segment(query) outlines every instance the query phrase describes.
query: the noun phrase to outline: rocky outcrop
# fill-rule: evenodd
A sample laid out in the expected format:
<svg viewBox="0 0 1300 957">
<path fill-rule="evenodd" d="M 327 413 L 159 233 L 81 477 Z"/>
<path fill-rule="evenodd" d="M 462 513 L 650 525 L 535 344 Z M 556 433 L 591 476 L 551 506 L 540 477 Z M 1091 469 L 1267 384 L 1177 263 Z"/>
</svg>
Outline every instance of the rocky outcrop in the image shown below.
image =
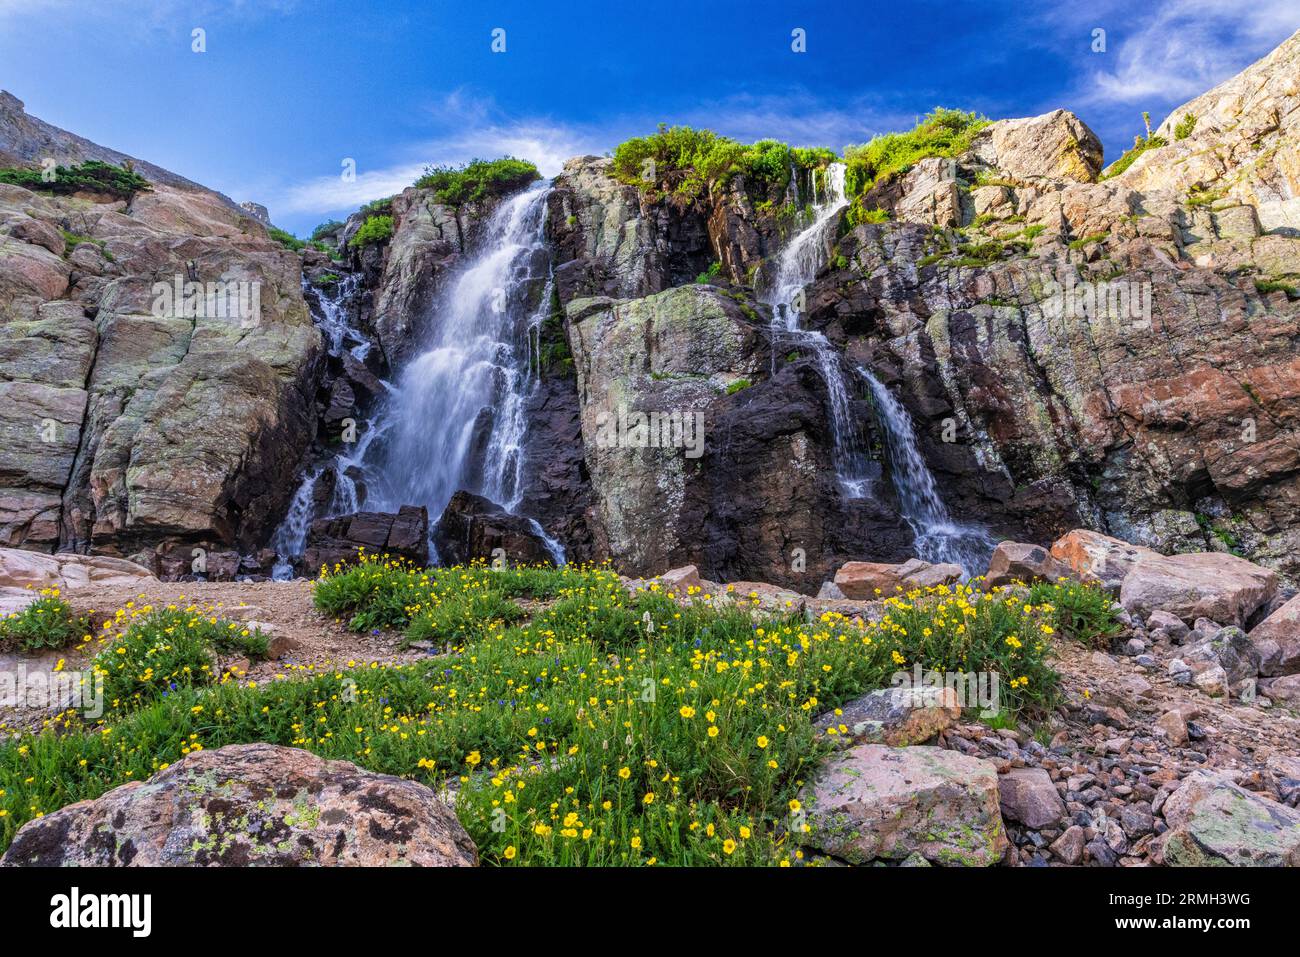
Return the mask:
<svg viewBox="0 0 1300 957">
<path fill-rule="evenodd" d="M 1300 139 L 1300 85 L 1296 79 L 1300 66 L 1300 31 L 1270 54 L 1220 85 L 1171 111 L 1154 131 L 1166 145 L 1144 152 L 1120 177 L 1126 186 L 1143 192 L 1170 190 L 1179 193 L 1195 191 L 1215 196 L 1217 208 L 1253 211 L 1260 231 L 1291 236 L 1300 235 L 1300 163 L 1293 145 Z"/>
<path fill-rule="evenodd" d="M 484 497 L 461 490 L 454 494 L 434 529 L 433 542 L 439 561 L 445 564 L 465 564 L 477 560 L 489 562 L 503 561 L 511 565 L 554 564 L 556 559 L 532 522 L 527 518 L 509 513 Z"/>
<path fill-rule="evenodd" d="M 65 590 L 104 585 L 122 585 L 154 581 L 154 577 L 148 569 L 132 562 L 107 556 L 89 556 L 72 553 L 42 554 L 27 550 L 0 548 L 0 588 L 57 588 Z"/>
<path fill-rule="evenodd" d="M 4 544 L 45 550 L 90 548 L 125 555 L 168 541 L 248 547 L 265 535 L 291 495 L 292 474 L 314 428 L 311 392 L 322 345 L 301 296 L 299 259 L 269 238 L 264 227 L 231 201 L 148 164 L 133 164 L 152 186 L 129 200 L 34 193 L 18 186 L 0 185 L 0 318 L 6 343 L 0 356 L 0 423 L 7 439 L 0 450 L 0 535 Z M 66 162 L 94 159 L 131 161 L 25 115 L 16 99 L 0 98 L 0 149 L 11 163 L 34 166 L 47 154 Z M 187 294 L 185 283 L 204 283 L 201 295 Z"/>
<path fill-rule="evenodd" d="M 127 783 L 92 801 L 77 802 L 31 822 L 18 831 L 0 863 L 5 866 L 147 867 L 152 866 L 476 866 L 477 849 L 449 806 L 424 785 L 362 770 L 347 761 L 325 761 L 303 750 L 252 743 L 193 753 L 144 782 Z"/>
<path fill-rule="evenodd" d="M 910 536 L 895 512 L 874 498 L 845 503 L 839 491 L 831 459 L 831 440 L 818 371 L 811 361 L 785 363 L 771 376 L 766 329 L 745 296 L 697 283 L 636 300 L 584 299 L 568 304 L 569 338 L 577 371 L 583 443 L 599 524 L 610 553 L 628 573 L 649 574 L 690 562 L 718 580 L 761 579 L 814 592 L 834 567 L 834 554 L 860 554 L 867 546 L 899 558 Z"/>
<path fill-rule="evenodd" d="M 386 555 L 424 566 L 428 560 L 428 518 L 426 509 L 421 506 L 403 506 L 397 513 L 361 512 L 338 517 L 317 519 L 311 524 L 302 563 L 307 574 L 313 574 L 323 567 L 330 568 L 337 564 L 348 564 L 357 562 L 360 548 L 372 556 Z"/>
<path fill-rule="evenodd" d="M 1002 536 L 1044 544 L 1072 527 L 1087 527 L 1157 551 L 1235 551 L 1295 579 L 1300 535 L 1296 498 L 1300 443 L 1293 428 L 1300 409 L 1300 366 L 1291 332 L 1299 306 L 1274 282 L 1292 283 L 1300 268 L 1300 239 L 1282 226 L 1268 232 L 1251 201 L 1264 202 L 1262 190 L 1216 200 L 1156 178 L 1158 168 L 1179 166 L 1185 154 L 1168 146 L 1147 151 L 1124 176 L 1097 181 L 1095 138 L 1069 113 L 993 124 L 976 136 L 972 149 L 925 185 L 916 170 L 894 183 L 894 211 L 901 222 L 843 228 L 831 262 L 808 292 L 808 321 L 898 393 L 915 421 L 921 450 L 954 514 L 975 516 Z M 1286 160 L 1264 158 L 1267 175 L 1242 150 L 1214 151 L 1200 139 L 1199 156 L 1222 167 L 1222 177 L 1270 182 L 1280 196 Z M 1262 152 L 1284 142 L 1286 102 L 1265 92 L 1243 98 L 1234 123 L 1269 129 Z M 932 202 L 937 188 L 959 192 L 962 238 L 935 233 L 936 218 L 899 213 Z M 1289 82 L 1261 67 L 1242 87 L 1270 89 Z M 1294 37 L 1276 57 L 1289 62 L 1300 42 Z"/>
</svg>

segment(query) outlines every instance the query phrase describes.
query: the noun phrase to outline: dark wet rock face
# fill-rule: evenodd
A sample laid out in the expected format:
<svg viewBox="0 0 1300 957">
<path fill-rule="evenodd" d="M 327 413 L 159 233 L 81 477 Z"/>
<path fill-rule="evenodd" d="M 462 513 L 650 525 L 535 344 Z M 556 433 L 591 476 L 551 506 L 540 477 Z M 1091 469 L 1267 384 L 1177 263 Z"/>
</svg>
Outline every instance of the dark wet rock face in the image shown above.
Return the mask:
<svg viewBox="0 0 1300 957">
<path fill-rule="evenodd" d="M 554 559 L 546 543 L 528 519 L 508 512 L 484 497 L 462 490 L 454 494 L 435 527 L 433 541 L 439 560 L 444 564 L 466 564 L 474 560 L 493 562 L 504 561 L 511 565 L 553 563 Z"/>
<path fill-rule="evenodd" d="M 397 513 L 360 512 L 335 518 L 317 519 L 310 527 L 303 563 L 306 572 L 312 574 L 321 568 L 357 562 L 359 548 L 372 555 L 386 554 L 424 566 L 428 559 L 428 518 L 426 509 L 421 506 L 403 506 Z"/>
</svg>

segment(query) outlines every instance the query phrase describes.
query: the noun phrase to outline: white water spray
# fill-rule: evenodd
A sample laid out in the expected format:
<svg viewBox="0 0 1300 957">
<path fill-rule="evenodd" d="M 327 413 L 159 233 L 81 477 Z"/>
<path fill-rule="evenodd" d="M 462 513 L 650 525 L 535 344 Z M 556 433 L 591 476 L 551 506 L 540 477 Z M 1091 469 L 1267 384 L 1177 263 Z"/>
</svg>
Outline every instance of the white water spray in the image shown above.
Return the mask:
<svg viewBox="0 0 1300 957">
<path fill-rule="evenodd" d="M 931 562 L 943 562 L 961 565 L 970 575 L 986 568 L 995 543 L 983 528 L 959 524 L 953 519 L 939 494 L 934 477 L 920 454 L 912 421 L 905 408 L 869 370 L 860 367 L 859 371 L 871 388 L 879 421 L 885 438 L 893 480 L 903 517 L 913 530 L 918 557 Z"/>
</svg>

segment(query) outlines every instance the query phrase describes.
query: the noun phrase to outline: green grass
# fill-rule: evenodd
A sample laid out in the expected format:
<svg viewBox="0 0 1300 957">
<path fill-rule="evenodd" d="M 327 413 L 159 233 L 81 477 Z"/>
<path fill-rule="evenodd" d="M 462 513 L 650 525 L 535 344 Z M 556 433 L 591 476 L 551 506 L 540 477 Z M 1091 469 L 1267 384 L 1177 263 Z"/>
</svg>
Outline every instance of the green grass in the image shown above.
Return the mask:
<svg viewBox="0 0 1300 957">
<path fill-rule="evenodd" d="M 475 159 L 461 166 L 429 166 L 414 185 L 418 188 L 434 190 L 436 201 L 445 205 L 458 206 L 512 193 L 541 178 L 536 166 L 530 162 L 509 157 L 504 157 L 491 161 Z"/>
<path fill-rule="evenodd" d="M 705 272 L 699 273 L 694 281 L 698 284 L 706 284 L 718 277 L 721 271 L 721 263 L 718 261 L 713 261 Z"/>
<path fill-rule="evenodd" d="M 79 164 L 55 167 L 53 178 L 47 182 L 42 171 L 25 168 L 0 168 L 0 182 L 20 186 L 29 190 L 65 194 L 88 192 L 110 195 L 118 199 L 130 200 L 138 192 L 151 189 L 149 181 L 132 169 L 94 160 Z"/>
<path fill-rule="evenodd" d="M 0 618 L 0 647 L 14 647 L 29 652 L 63 648 L 82 636 L 87 626 L 86 621 L 74 615 L 70 606 L 61 596 L 58 589 L 42 589 L 36 600 L 20 611 Z"/>
<path fill-rule="evenodd" d="M 846 170 L 846 188 L 850 196 L 856 196 L 889 176 L 904 172 L 921 160 L 932 157 L 954 158 L 967 151 L 976 133 L 991 123 L 987 118 L 974 113 L 940 107 L 932 111 L 911 131 L 878 135 L 865 144 L 847 147 L 845 151 Z"/>
<path fill-rule="evenodd" d="M 1294 298 L 1300 295 L 1300 291 L 1294 284 L 1276 280 L 1255 280 L 1254 285 L 1258 293 L 1262 294 L 1266 294 L 1278 291 L 1282 291 L 1288 296 Z"/>
<path fill-rule="evenodd" d="M 1068 246 L 1070 249 L 1077 250 L 1084 248 L 1090 244 L 1102 242 L 1109 238 L 1109 233 L 1098 233 L 1084 236 L 1069 242 Z"/>
<path fill-rule="evenodd" d="M 726 395 L 733 395 L 745 389 L 749 388 L 752 384 L 751 380 L 745 378 L 741 378 L 729 383 L 726 388 Z"/>
<path fill-rule="evenodd" d="M 656 585 L 631 594 L 607 567 L 415 569 L 381 561 L 367 561 L 317 581 L 316 604 L 360 630 L 379 622 L 402 629 L 427 618 L 431 609 L 503 611 L 510 602 L 545 600 L 526 620 L 513 613 L 467 629 L 461 615 L 438 617 L 431 635 L 450 638 L 448 651 L 412 665 L 373 665 L 358 661 L 289 670 L 287 681 L 184 685 L 90 726 L 69 715 L 41 733 L 21 735 L 0 748 L 0 846 L 7 846 L 18 826 L 37 815 L 145 777 L 196 750 L 258 740 L 298 748 L 439 787 L 457 785 L 456 811 L 488 864 L 639 865 L 778 864 L 798 858 L 790 835 L 792 798 L 829 745 L 811 727 L 815 716 L 920 664 L 939 671 L 992 671 L 1001 674 L 1006 706 L 1015 713 L 1041 713 L 1054 704 L 1057 678 L 1049 666 L 1044 614 L 1007 593 L 945 587 L 893 597 L 880 623 L 856 624 L 832 613 L 808 622 L 800 615 L 761 615 L 747 596 L 669 596 Z"/>
<path fill-rule="evenodd" d="M 382 214 L 372 216 L 366 220 L 349 241 L 349 247 L 357 248 L 372 244 L 385 242 L 392 237 L 394 230 L 394 221 L 391 215 Z"/>
<path fill-rule="evenodd" d="M 222 618 L 211 609 L 145 606 L 119 620 L 125 625 L 106 640 L 91 664 L 92 670 L 102 678 L 106 705 L 110 711 L 130 710 L 186 687 L 212 684 L 217 678 L 215 654 L 221 652 L 259 658 L 266 654 L 270 639 L 262 632 Z"/>
</svg>

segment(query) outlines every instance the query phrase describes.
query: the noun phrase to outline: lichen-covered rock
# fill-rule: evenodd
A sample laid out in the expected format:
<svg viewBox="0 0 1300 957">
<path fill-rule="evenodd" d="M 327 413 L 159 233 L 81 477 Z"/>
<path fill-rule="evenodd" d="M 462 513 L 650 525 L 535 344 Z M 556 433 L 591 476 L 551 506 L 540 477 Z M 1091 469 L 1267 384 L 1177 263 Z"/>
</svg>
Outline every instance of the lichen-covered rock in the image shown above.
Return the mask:
<svg viewBox="0 0 1300 957">
<path fill-rule="evenodd" d="M 94 800 L 78 802 L 30 822 L 19 830 L 0 863 L 6 866 L 476 866 L 478 851 L 449 806 L 425 785 L 365 771 L 348 762 L 323 760 L 305 751 L 265 744 L 235 745 L 191 755 L 143 782 L 125 784 Z"/>
<path fill-rule="evenodd" d="M 1165 801 L 1162 812 L 1171 829 L 1164 839 L 1164 862 L 1174 866 L 1300 866 L 1300 812 L 1242 788 L 1223 775 L 1199 771 L 1189 776 Z"/>
<path fill-rule="evenodd" d="M 1152 550 L 1106 535 L 1085 529 L 1075 529 L 1055 541 L 1050 548 L 1051 556 L 1067 568 L 1071 576 L 1083 581 L 1094 582 L 1113 595 L 1117 595 L 1124 578 L 1138 558 Z"/>
<path fill-rule="evenodd" d="M 0 370 L 0 424 L 9 438 L 0 449 L 0 543 L 44 550 L 93 548 L 126 554 L 168 538 L 210 545 L 251 544 L 265 535 L 292 493 L 292 475 L 314 429 L 311 394 L 322 345 L 302 296 L 299 258 L 271 239 L 263 225 L 228 199 L 145 163 L 134 165 L 153 185 L 130 200 L 37 193 L 12 185 L 0 185 Z M 7 95 L 0 99 L 0 150 L 17 162 L 35 164 L 45 155 L 123 163 L 131 159 L 30 118 L 17 100 Z M 188 282 L 220 283 L 223 312 L 210 292 L 197 316 L 158 292 Z M 81 237 L 70 249 L 61 241 L 64 229 Z"/>
<path fill-rule="evenodd" d="M 802 843 L 832 857 L 858 865 L 880 860 L 901 861 L 916 851 L 934 864 L 987 867 L 999 861 L 1008 845 L 999 809 L 998 780 L 994 764 L 956 752 L 930 747 L 893 748 L 866 743 L 831 755 L 799 795 L 811 830 L 801 837 Z"/>
</svg>

